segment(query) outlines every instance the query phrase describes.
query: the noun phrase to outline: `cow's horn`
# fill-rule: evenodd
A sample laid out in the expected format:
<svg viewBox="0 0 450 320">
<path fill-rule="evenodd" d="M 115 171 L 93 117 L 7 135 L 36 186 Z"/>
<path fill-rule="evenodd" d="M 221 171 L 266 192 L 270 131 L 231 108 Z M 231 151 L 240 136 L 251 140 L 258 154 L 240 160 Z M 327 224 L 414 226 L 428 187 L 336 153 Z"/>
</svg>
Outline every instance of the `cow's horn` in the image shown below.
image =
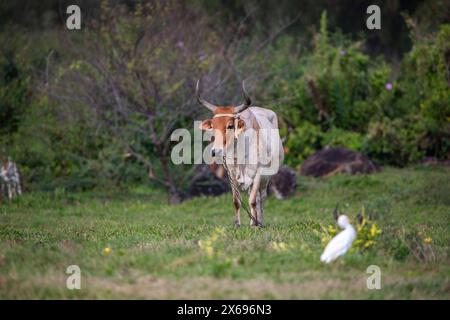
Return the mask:
<svg viewBox="0 0 450 320">
<path fill-rule="evenodd" d="M 245 88 L 245 84 L 243 80 L 242 82 L 242 88 L 245 101 L 244 103 L 240 105 L 235 107 L 235 113 L 239 113 L 242 112 L 248 108 L 251 104 L 251 100 L 247 93 Z"/>
<path fill-rule="evenodd" d="M 199 81 L 198 79 L 196 86 L 196 91 L 195 89 L 197 101 L 202 105 L 209 109 L 209 110 L 213 112 L 216 110 L 217 106 L 214 105 L 201 98 L 199 92 Z"/>
</svg>

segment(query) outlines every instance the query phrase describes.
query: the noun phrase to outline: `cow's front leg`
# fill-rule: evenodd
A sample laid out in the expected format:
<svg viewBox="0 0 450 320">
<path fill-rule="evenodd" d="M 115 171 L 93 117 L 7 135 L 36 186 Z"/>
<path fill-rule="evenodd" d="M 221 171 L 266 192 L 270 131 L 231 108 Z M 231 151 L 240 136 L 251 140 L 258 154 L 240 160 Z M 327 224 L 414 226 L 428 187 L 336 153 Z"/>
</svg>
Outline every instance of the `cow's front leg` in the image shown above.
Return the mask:
<svg viewBox="0 0 450 320">
<path fill-rule="evenodd" d="M 258 226 L 260 225 L 260 221 L 258 219 L 258 209 L 259 205 L 258 203 L 260 200 L 259 193 L 260 181 L 260 177 L 261 176 L 257 175 L 254 180 L 253 183 L 250 193 L 249 198 L 249 203 L 252 217 L 250 223 L 251 226 Z"/>
<path fill-rule="evenodd" d="M 12 198 L 15 198 L 17 196 L 16 189 L 16 185 L 14 181 L 11 181 L 11 190 Z"/>
<path fill-rule="evenodd" d="M 242 205 L 240 200 L 239 195 L 238 195 L 233 192 L 233 202 L 235 209 L 235 225 L 239 227 L 241 225 L 240 214 L 240 210 Z"/>
</svg>

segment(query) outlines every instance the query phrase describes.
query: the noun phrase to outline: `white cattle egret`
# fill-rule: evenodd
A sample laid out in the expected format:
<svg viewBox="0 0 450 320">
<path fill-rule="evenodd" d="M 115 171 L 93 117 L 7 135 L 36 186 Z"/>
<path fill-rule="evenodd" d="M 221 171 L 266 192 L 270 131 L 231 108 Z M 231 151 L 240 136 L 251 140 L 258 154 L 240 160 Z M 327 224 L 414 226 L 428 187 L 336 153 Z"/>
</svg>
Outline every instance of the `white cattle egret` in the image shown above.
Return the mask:
<svg viewBox="0 0 450 320">
<path fill-rule="evenodd" d="M 327 245 L 325 249 L 320 258 L 321 261 L 328 264 L 340 256 L 344 255 L 350 248 L 352 244 L 356 237 L 356 232 L 352 225 L 349 222 L 349 218 L 345 215 L 340 215 L 337 222 L 340 228 L 344 229 L 332 239 Z"/>
</svg>

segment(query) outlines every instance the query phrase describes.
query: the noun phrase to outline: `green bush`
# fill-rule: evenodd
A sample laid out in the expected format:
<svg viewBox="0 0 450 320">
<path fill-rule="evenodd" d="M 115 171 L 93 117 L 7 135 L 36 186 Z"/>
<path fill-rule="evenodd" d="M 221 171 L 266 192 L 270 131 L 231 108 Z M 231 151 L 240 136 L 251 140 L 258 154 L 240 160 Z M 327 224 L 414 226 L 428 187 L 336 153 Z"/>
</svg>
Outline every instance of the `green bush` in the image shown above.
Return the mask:
<svg viewBox="0 0 450 320">
<path fill-rule="evenodd" d="M 342 147 L 346 147 L 350 149 L 357 150 L 362 150 L 363 145 L 364 141 L 363 142 L 363 137 L 360 133 L 351 131 L 347 131 L 336 127 L 332 127 L 328 131 L 323 133 L 323 139 L 322 146 Z"/>
<path fill-rule="evenodd" d="M 438 33 L 430 35 L 425 38 L 414 38 L 414 47 L 405 57 L 401 65 L 400 74 L 392 90 L 392 96 L 388 99 L 382 94 L 376 101 L 383 110 L 383 118 L 373 118 L 369 125 L 364 148 L 368 154 L 383 163 L 402 166 L 415 162 L 426 156 L 436 157 L 442 159 L 448 158 L 450 154 L 450 72 L 450 25 L 443 25 Z"/>
<path fill-rule="evenodd" d="M 419 146 L 421 138 L 421 129 L 415 124 L 417 120 L 413 118 L 400 118 L 394 119 L 384 118 L 380 121 L 371 122 L 369 128 L 364 146 L 364 151 L 370 156 L 385 164 L 390 164 L 398 166 L 403 166 L 406 164 L 417 161 L 424 156 L 424 152 L 420 150 Z"/>
<path fill-rule="evenodd" d="M 4 54 L 0 56 L 0 147 L 0 156 L 4 156 L 7 152 L 6 147 L 9 143 L 9 137 L 19 129 L 21 118 L 22 118 L 30 101 L 30 80 L 26 72 L 18 68 L 18 64 L 15 58 L 12 54 Z"/>
<path fill-rule="evenodd" d="M 305 121 L 304 123 L 297 126 L 294 130 L 289 136 L 285 143 L 286 163 L 291 166 L 297 166 L 310 155 L 322 145 L 322 132 L 319 126 L 317 126 Z"/>
<path fill-rule="evenodd" d="M 34 103 L 27 108 L 27 113 L 22 117 L 21 124 L 16 133 L 12 136 L 11 146 L 8 150 L 13 159 L 20 164 L 20 168 L 26 187 L 35 189 L 50 190 L 57 188 L 62 188 L 69 191 L 91 189 L 98 186 L 110 186 L 141 179 L 144 171 L 140 165 L 125 159 L 123 146 L 103 132 L 97 132 L 94 122 L 89 120 L 91 118 L 86 110 L 79 109 L 77 116 L 60 119 L 54 109 L 60 107 L 49 102 L 46 97 L 35 97 Z"/>
<path fill-rule="evenodd" d="M 380 163 L 402 166 L 415 162 L 426 156 L 433 156 L 439 158 L 448 158 L 450 154 L 450 25 L 443 25 L 437 34 L 431 34 L 425 38 L 414 38 L 414 47 L 404 58 L 398 75 L 395 79 L 392 69 L 381 57 L 373 58 L 364 53 L 361 42 L 348 40 L 338 32 L 332 34 L 328 30 L 326 13 L 321 18 L 320 31 L 314 38 L 313 51 L 304 53 L 289 70 L 284 69 L 284 80 L 279 81 L 280 85 L 273 87 L 270 98 L 276 101 L 287 95 L 293 97 L 280 106 L 274 106 L 281 116 L 282 131 L 287 149 L 286 162 L 291 165 L 297 166 L 314 151 L 327 145 L 347 147 L 354 150 L 362 151 Z M 275 55 L 274 69 L 283 66 L 282 59 Z M 285 61 L 296 61 L 291 56 Z M 279 43 L 290 43 L 287 39 Z"/>
<path fill-rule="evenodd" d="M 296 127 L 289 135 L 285 143 L 286 163 L 291 166 L 296 167 L 300 165 L 305 159 L 319 149 L 325 146 L 340 147 L 346 147 L 355 150 L 362 150 L 364 141 L 362 135 L 356 132 L 348 131 L 336 127 L 332 127 L 327 131 L 325 132 L 317 125 L 312 124 L 306 121 L 305 122 Z"/>
<path fill-rule="evenodd" d="M 418 115 L 417 126 L 423 136 L 418 147 L 426 154 L 440 158 L 448 158 L 450 154 L 450 60 L 450 25 L 442 25 L 438 33 L 424 38 L 415 39 L 413 49 L 408 53 L 403 61 L 399 83 L 402 94 L 394 106 L 407 114 Z"/>
<path fill-rule="evenodd" d="M 281 123 L 289 129 L 282 129 L 282 135 L 286 136 L 286 162 L 291 165 L 296 166 L 315 151 L 326 146 L 341 146 L 356 150 L 362 150 L 368 125 L 372 118 L 382 114 L 384 104 L 391 99 L 392 93 L 386 89 L 391 71 L 387 64 L 380 59 L 372 59 L 367 55 L 363 53 L 360 42 L 351 42 L 339 33 L 330 34 L 327 28 L 327 18 L 325 12 L 321 19 L 320 33 L 314 37 L 314 47 L 311 53 L 305 53 L 298 60 L 296 65 L 285 73 L 285 81 L 280 80 L 281 85 L 274 88 L 273 96 L 274 100 L 287 95 L 291 95 L 290 103 L 279 107 L 275 106 L 282 118 Z M 283 65 L 278 57 L 273 67 L 278 68 Z M 283 45 L 290 42 L 287 40 L 282 40 Z"/>
</svg>

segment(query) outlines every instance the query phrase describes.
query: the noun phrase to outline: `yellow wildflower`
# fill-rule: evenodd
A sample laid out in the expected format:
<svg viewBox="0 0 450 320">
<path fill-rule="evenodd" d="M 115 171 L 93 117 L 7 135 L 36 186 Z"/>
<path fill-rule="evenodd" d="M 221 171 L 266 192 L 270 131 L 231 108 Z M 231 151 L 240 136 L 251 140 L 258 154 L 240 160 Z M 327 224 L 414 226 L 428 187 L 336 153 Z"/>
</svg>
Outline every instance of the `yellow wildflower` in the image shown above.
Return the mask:
<svg viewBox="0 0 450 320">
<path fill-rule="evenodd" d="M 373 245 L 375 242 L 371 240 L 369 240 L 364 243 L 364 247 L 367 248 Z"/>
<path fill-rule="evenodd" d="M 337 233 L 337 229 L 333 226 L 331 224 L 328 228 L 328 230 L 327 230 L 329 234 L 333 235 Z"/>
<path fill-rule="evenodd" d="M 212 246 L 207 246 L 206 248 L 205 246 L 205 251 L 208 256 L 211 257 L 213 256 L 214 252 L 214 250 Z"/>
<path fill-rule="evenodd" d="M 373 237 L 377 236 L 376 235 L 381 233 L 381 230 L 378 229 L 376 223 L 373 223 L 370 229 L 370 235 Z"/>
<path fill-rule="evenodd" d="M 198 243 L 199 246 L 206 255 L 210 258 L 211 258 L 215 255 L 219 254 L 220 253 L 215 253 L 214 244 L 219 238 L 221 236 L 225 234 L 225 229 L 222 227 L 216 227 L 211 235 L 207 238 L 203 240 L 199 240 Z"/>
<path fill-rule="evenodd" d="M 271 242 L 271 246 L 273 249 L 274 250 L 280 252 L 287 251 L 288 249 L 288 245 L 286 243 L 282 242 Z"/>
</svg>

